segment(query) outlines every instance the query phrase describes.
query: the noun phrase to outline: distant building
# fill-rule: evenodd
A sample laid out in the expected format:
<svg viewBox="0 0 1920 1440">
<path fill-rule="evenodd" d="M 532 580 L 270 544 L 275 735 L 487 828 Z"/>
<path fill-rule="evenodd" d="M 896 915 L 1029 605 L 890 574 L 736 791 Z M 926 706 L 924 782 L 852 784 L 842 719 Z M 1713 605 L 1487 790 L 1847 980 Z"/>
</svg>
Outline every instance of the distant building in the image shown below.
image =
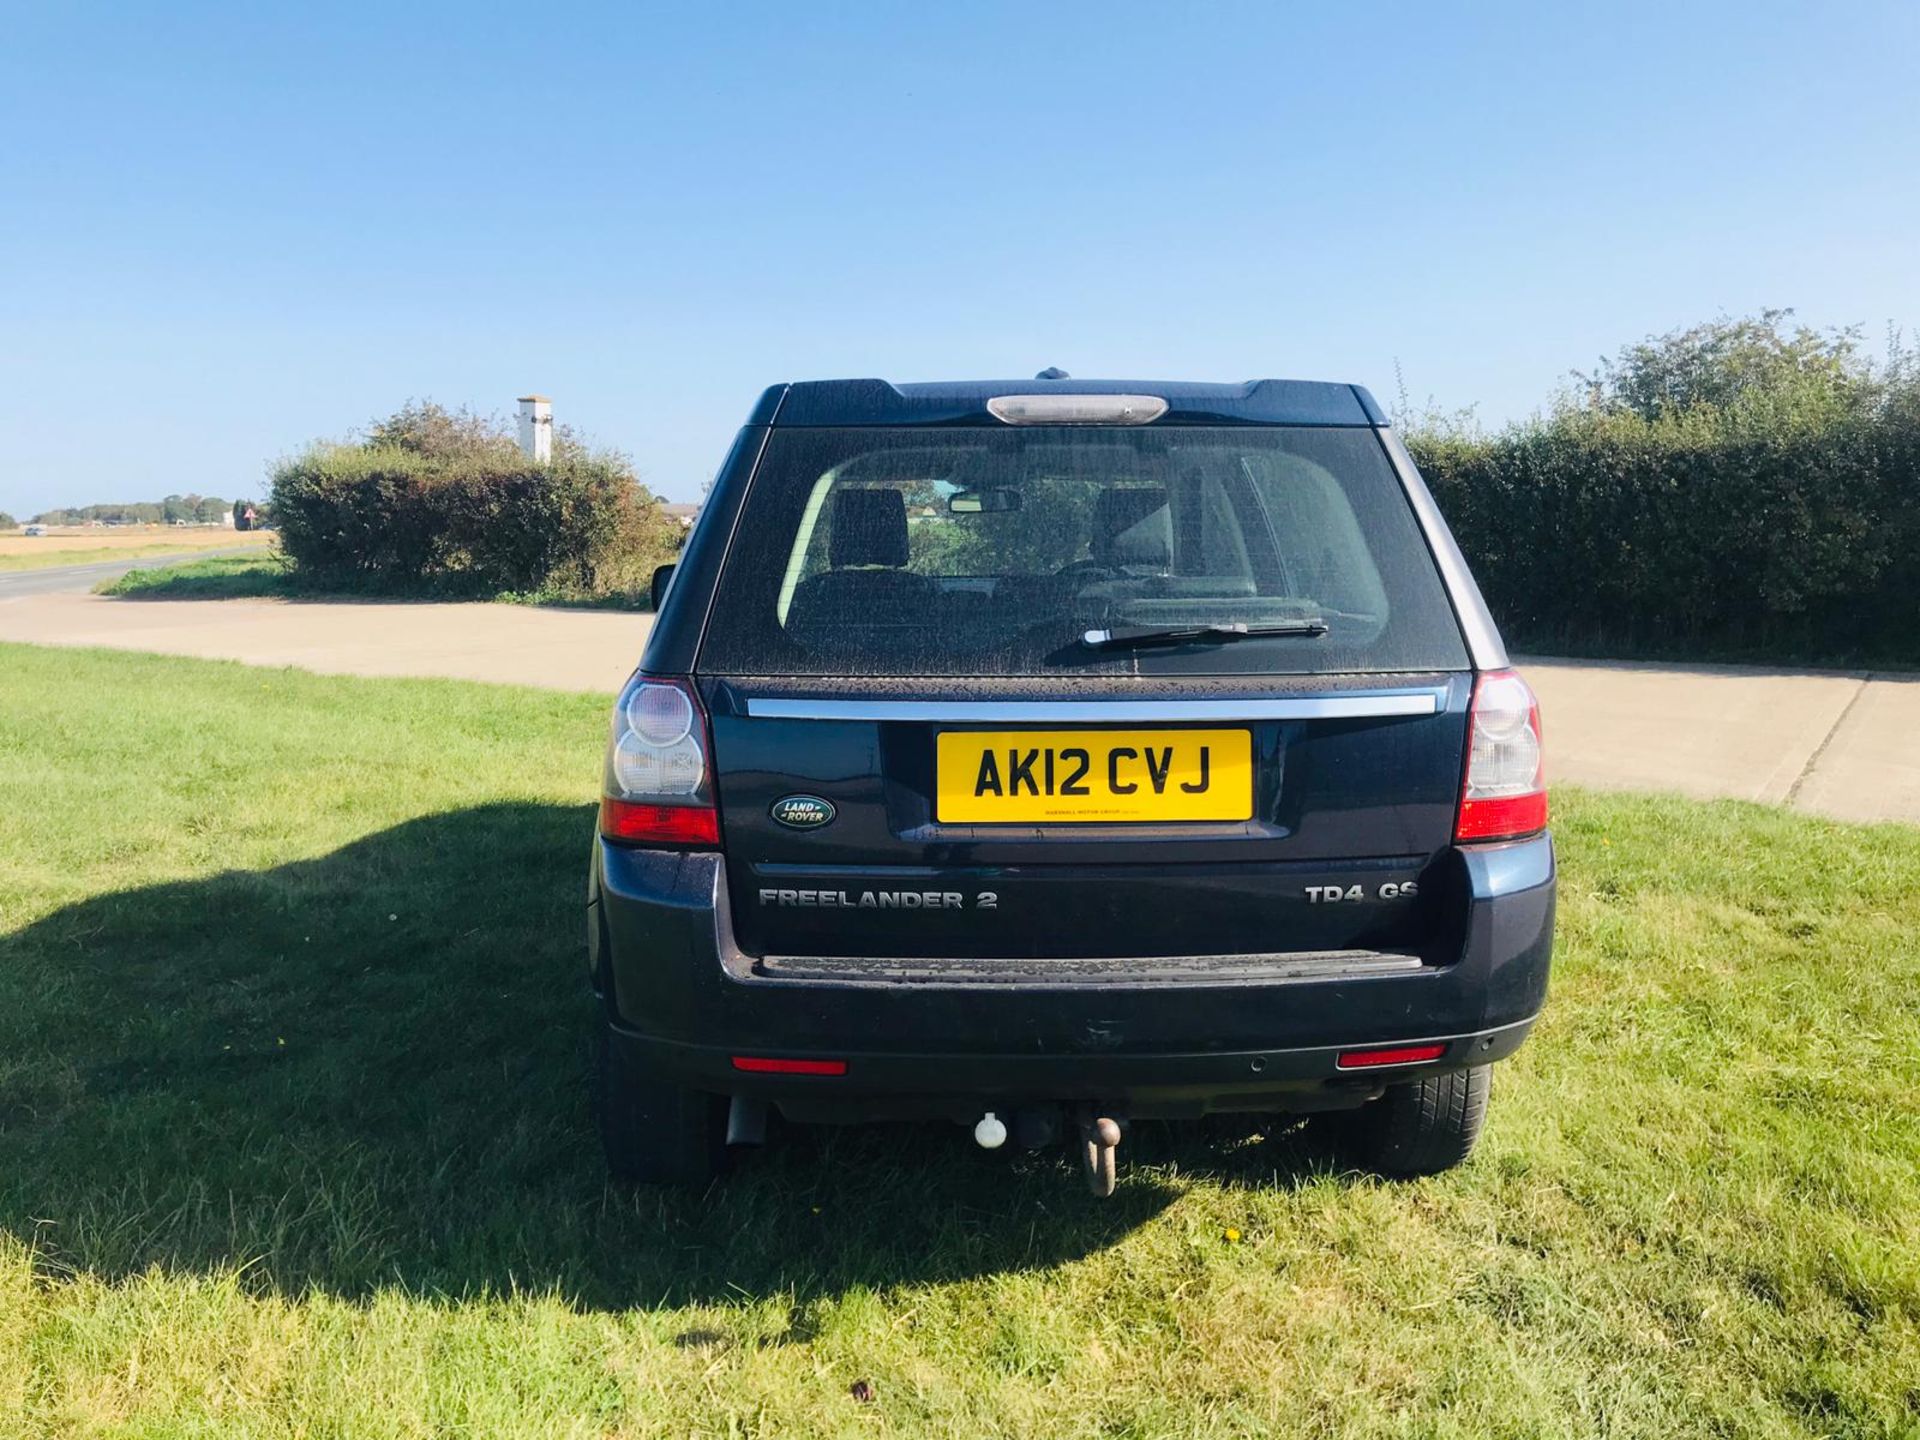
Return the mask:
<svg viewBox="0 0 1920 1440">
<path fill-rule="evenodd" d="M 692 528 L 701 508 L 698 504 L 680 503 L 663 503 L 661 509 L 664 515 L 680 524 L 684 528 Z"/>
</svg>

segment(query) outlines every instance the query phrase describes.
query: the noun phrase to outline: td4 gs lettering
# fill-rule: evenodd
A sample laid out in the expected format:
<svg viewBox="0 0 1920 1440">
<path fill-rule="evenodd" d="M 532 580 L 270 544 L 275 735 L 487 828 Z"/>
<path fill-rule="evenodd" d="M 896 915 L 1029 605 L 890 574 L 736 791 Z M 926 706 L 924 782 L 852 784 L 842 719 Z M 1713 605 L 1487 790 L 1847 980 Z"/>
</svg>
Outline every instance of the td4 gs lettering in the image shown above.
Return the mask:
<svg viewBox="0 0 1920 1440">
<path fill-rule="evenodd" d="M 1309 903 L 1359 902 L 1367 898 L 1366 887 L 1357 884 L 1345 887 L 1334 885 L 1303 887 Z M 1384 882 L 1377 889 L 1377 898 L 1382 900 L 1411 899 L 1418 895 L 1418 882 Z"/>
</svg>

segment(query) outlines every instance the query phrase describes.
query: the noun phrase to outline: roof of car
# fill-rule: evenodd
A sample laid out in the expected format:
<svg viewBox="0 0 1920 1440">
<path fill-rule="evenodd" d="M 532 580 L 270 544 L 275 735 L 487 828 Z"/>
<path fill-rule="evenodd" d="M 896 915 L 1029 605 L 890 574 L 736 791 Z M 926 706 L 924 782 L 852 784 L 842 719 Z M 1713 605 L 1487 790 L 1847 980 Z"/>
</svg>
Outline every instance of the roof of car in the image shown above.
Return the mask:
<svg viewBox="0 0 1920 1440">
<path fill-rule="evenodd" d="M 1080 380 L 1067 378 L 894 384 L 879 378 L 809 381 L 771 386 L 761 397 L 748 423 L 787 426 L 940 425 L 1000 424 L 985 408 L 989 398 L 1010 395 L 1140 394 L 1165 398 L 1169 409 L 1155 424 L 1249 424 L 1359 426 L 1387 424 L 1386 416 L 1364 387 L 1330 382 L 1265 379 L 1233 384 L 1131 380 Z"/>
</svg>

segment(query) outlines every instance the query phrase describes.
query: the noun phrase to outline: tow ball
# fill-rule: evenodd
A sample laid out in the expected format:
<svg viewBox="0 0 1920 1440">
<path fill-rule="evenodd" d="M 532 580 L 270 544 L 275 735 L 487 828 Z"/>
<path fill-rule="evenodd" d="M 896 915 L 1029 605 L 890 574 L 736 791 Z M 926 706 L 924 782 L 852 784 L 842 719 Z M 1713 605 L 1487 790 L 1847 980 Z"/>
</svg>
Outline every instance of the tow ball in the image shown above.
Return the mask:
<svg viewBox="0 0 1920 1440">
<path fill-rule="evenodd" d="M 1092 1194 L 1100 1198 L 1111 1197 L 1116 1185 L 1116 1152 L 1122 1137 L 1122 1130 L 1118 1121 L 1104 1116 L 1096 1116 L 1089 1110 L 1082 1110 L 1078 1116 L 1079 1147 L 1083 1173 Z"/>
</svg>

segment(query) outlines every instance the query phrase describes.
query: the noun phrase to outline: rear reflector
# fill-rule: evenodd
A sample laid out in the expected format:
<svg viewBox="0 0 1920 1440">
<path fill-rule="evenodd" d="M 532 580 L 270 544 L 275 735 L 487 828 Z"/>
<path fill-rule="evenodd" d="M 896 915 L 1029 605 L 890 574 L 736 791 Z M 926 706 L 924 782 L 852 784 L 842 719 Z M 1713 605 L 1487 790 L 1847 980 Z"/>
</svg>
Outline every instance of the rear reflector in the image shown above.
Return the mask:
<svg viewBox="0 0 1920 1440">
<path fill-rule="evenodd" d="M 1443 1043 L 1380 1049 L 1343 1052 L 1336 1058 L 1336 1067 L 1340 1069 L 1356 1069 L 1427 1062 L 1440 1058 L 1448 1047 Z"/>
<path fill-rule="evenodd" d="M 848 1062 L 842 1060 L 797 1059 L 746 1056 L 733 1056 L 732 1065 L 735 1070 L 752 1073 L 834 1076 L 846 1075 Z"/>
<path fill-rule="evenodd" d="M 719 843 L 718 811 L 710 806 L 685 805 L 675 806 L 631 802 L 604 796 L 600 804 L 599 831 L 606 839 L 640 845 L 666 845 L 696 847 L 716 847 Z"/>
</svg>

